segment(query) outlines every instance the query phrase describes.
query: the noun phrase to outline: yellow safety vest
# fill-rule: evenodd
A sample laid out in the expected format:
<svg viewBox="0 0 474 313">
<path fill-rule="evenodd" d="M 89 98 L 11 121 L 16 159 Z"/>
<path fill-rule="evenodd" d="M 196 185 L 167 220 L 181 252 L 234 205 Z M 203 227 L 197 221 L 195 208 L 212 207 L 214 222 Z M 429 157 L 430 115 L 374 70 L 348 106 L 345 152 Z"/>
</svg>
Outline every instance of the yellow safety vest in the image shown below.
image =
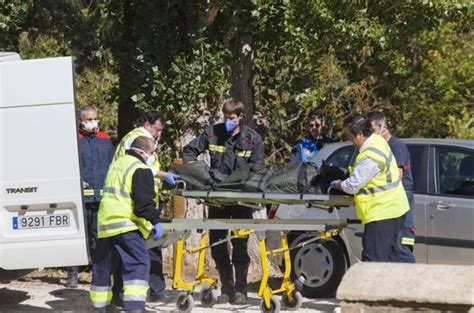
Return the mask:
<svg viewBox="0 0 474 313">
<path fill-rule="evenodd" d="M 152 229 L 152 224 L 143 218 L 139 218 L 133 213 L 134 203 L 131 197 L 132 187 L 132 176 L 138 168 L 149 169 L 147 165 L 133 156 L 129 155 L 125 156 L 112 163 L 108 171 L 103 190 L 103 195 L 98 214 L 98 238 L 104 238 L 114 236 L 138 229 L 142 234 L 145 239 L 147 239 Z"/>
<path fill-rule="evenodd" d="M 402 184 L 395 158 L 386 140 L 381 135 L 373 134 L 365 146 L 363 146 L 356 158 L 354 168 L 362 160 L 366 158 L 370 158 L 379 164 L 380 172 L 374 177 L 362 188 L 354 195 L 354 200 L 358 217 L 364 224 L 376 221 L 384 220 L 399 217 L 406 213 L 409 209 L 409 206 L 405 191 Z M 352 173 L 354 167 L 350 167 L 348 172 Z"/>
<path fill-rule="evenodd" d="M 140 136 L 144 136 L 149 137 L 146 129 L 142 127 L 139 127 L 134 129 L 125 135 L 120 142 L 116 149 L 113 160 L 114 161 L 125 155 L 126 148 L 126 144 L 131 138 Z M 155 183 L 154 189 L 156 194 L 155 200 L 158 207 L 159 201 L 159 190 L 161 183 L 159 179 L 155 177 L 154 179 Z M 154 167 L 157 171 L 161 171 L 161 165 L 158 158 L 158 154 L 155 152 L 154 154 L 155 158 Z"/>
</svg>

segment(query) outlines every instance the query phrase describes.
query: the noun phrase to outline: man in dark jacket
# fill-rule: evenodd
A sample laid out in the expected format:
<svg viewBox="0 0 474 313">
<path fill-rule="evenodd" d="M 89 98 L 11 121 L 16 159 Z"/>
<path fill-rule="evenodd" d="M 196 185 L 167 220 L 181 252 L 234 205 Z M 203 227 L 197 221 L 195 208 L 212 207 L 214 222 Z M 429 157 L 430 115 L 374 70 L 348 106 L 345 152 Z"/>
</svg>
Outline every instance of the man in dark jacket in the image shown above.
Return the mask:
<svg viewBox="0 0 474 313">
<path fill-rule="evenodd" d="M 81 169 L 83 181 L 83 187 L 84 199 L 86 210 L 86 218 L 90 253 L 93 254 L 96 248 L 97 234 L 97 214 L 102 194 L 102 189 L 107 170 L 112 160 L 114 153 L 114 148 L 108 134 L 99 131 L 98 123 L 99 123 L 97 110 L 91 106 L 85 106 L 81 108 L 79 115 L 79 151 L 81 163 Z M 77 287 L 78 279 L 78 267 L 68 268 L 68 278 L 66 284 L 67 287 L 73 288 Z"/>
<path fill-rule="evenodd" d="M 402 183 L 408 199 L 410 209 L 406 216 L 404 223 L 404 226 L 399 235 L 398 242 L 400 253 L 400 258 L 402 262 L 409 263 L 416 263 L 415 257 L 413 252 L 415 243 L 414 207 L 413 177 L 412 176 L 410 154 L 406 144 L 398 138 L 392 135 L 389 130 L 388 120 L 386 118 L 383 113 L 375 111 L 368 114 L 374 133 L 381 135 L 387 141 L 394 156 L 402 179 Z"/>
<path fill-rule="evenodd" d="M 330 143 L 335 141 L 331 138 L 327 137 L 322 131 L 325 125 L 326 117 L 322 112 L 318 111 L 308 114 L 308 133 L 304 138 L 300 140 L 294 145 L 290 155 L 290 162 L 297 161 L 310 161 L 322 148 L 325 144 Z"/>
<path fill-rule="evenodd" d="M 183 159 L 185 163 L 195 161 L 200 154 L 207 150 L 210 154 L 210 166 L 224 175 L 229 175 L 235 170 L 249 163 L 264 164 L 264 150 L 261 136 L 253 129 L 243 124 L 245 105 L 236 99 L 230 99 L 225 102 L 223 109 L 225 122 L 207 127 L 203 133 L 183 148 Z M 222 244 L 211 248 L 211 254 L 216 264 L 222 285 L 220 302 L 233 302 L 237 304 L 245 304 L 247 300 L 247 276 L 250 259 L 248 252 L 248 238 L 232 240 L 232 261 L 226 245 Z M 221 219 L 226 218 L 252 218 L 252 212 L 247 208 L 239 206 L 232 206 L 221 208 L 210 206 L 208 212 L 208 217 Z M 210 245 L 226 237 L 228 231 L 214 230 L 210 232 Z M 232 265 L 235 269 L 235 283 L 234 276 Z"/>
</svg>

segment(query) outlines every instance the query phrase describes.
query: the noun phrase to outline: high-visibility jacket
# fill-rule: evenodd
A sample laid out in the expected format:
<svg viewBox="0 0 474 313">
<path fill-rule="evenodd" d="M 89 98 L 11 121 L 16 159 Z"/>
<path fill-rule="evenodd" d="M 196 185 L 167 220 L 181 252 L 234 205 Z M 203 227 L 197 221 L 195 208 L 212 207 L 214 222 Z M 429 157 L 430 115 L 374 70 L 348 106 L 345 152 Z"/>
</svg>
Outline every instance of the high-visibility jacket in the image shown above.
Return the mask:
<svg viewBox="0 0 474 313">
<path fill-rule="evenodd" d="M 118 160 L 121 157 L 125 155 L 126 150 L 131 144 L 136 137 L 141 136 L 150 137 L 148 138 L 153 139 L 147 130 L 143 127 L 138 127 L 127 133 L 122 139 L 116 149 L 113 160 L 114 161 Z M 155 200 L 158 206 L 159 200 L 159 190 L 161 183 L 159 179 L 155 177 L 155 190 L 156 196 Z M 158 154 L 156 152 L 154 153 L 155 161 L 153 167 L 154 171 L 161 171 L 161 165 L 158 158 Z"/>
<path fill-rule="evenodd" d="M 147 239 L 152 229 L 152 224 L 144 218 L 137 217 L 134 213 L 134 202 L 131 197 L 132 189 L 132 176 L 138 168 L 148 169 L 147 165 L 135 157 L 130 155 L 126 155 L 120 158 L 110 166 L 105 182 L 103 190 L 103 197 L 99 207 L 98 218 L 98 238 L 104 238 L 114 236 L 138 229 L 142 234 L 145 239 Z"/>
<path fill-rule="evenodd" d="M 358 217 L 364 224 L 376 221 L 384 220 L 399 217 L 406 213 L 409 209 L 409 205 L 405 191 L 402 186 L 398 168 L 392 152 L 389 146 L 383 137 L 374 133 L 368 142 L 361 149 L 355 160 L 355 168 L 362 159 L 370 158 L 378 164 L 380 171 L 363 187 L 354 195 L 354 200 Z M 353 168 L 348 170 L 352 172 Z"/>
</svg>

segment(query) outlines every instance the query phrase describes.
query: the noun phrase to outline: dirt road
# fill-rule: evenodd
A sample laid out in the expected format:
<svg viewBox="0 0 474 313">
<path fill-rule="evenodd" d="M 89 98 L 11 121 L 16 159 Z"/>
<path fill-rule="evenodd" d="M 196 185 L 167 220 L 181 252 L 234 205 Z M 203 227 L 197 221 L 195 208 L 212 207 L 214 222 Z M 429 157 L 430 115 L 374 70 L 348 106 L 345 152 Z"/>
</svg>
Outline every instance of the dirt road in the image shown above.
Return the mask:
<svg viewBox="0 0 474 313">
<path fill-rule="evenodd" d="M 65 273 L 57 270 L 36 271 L 26 277 L 8 284 L 0 284 L 0 312 L 93 312 L 88 295 L 90 277 L 90 273 L 80 273 L 80 283 L 78 289 L 68 289 L 64 287 L 64 283 Z M 249 285 L 249 304 L 241 306 L 225 305 L 216 305 L 212 308 L 205 308 L 200 305 L 198 299 L 198 294 L 195 295 L 195 307 L 192 311 L 197 313 L 204 312 L 208 313 L 219 312 L 260 312 L 259 307 L 260 300 L 256 293 L 258 286 L 258 282 L 254 282 Z M 304 299 L 304 303 L 298 312 L 331 312 L 338 307 L 333 298 L 325 300 L 320 299 L 314 300 Z M 152 312 L 177 312 L 174 302 L 166 305 L 151 303 L 147 304 L 147 309 Z M 174 300 L 179 291 L 168 289 L 167 292 Z"/>
</svg>

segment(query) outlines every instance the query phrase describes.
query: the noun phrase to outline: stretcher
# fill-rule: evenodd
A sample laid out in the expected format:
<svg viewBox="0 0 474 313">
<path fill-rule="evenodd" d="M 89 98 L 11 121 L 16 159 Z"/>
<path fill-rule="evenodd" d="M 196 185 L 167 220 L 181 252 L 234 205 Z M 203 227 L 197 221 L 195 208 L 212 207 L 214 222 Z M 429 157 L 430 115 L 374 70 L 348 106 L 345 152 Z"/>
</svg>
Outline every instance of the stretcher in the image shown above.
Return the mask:
<svg viewBox="0 0 474 313">
<path fill-rule="evenodd" d="M 208 205 L 217 206 L 239 205 L 257 208 L 269 204 L 285 204 L 292 205 L 303 204 L 307 206 L 326 206 L 330 208 L 349 206 L 353 205 L 353 197 L 349 195 L 331 194 L 331 190 L 326 194 L 275 193 L 255 192 L 218 191 L 198 191 L 176 190 L 172 194 L 189 198 L 196 199 Z"/>
<path fill-rule="evenodd" d="M 356 220 L 343 219 L 339 220 L 320 219 L 316 220 L 244 219 L 174 218 L 162 224 L 166 235 L 158 241 L 148 240 L 147 244 L 149 249 L 156 246 L 165 246 L 175 243 L 175 256 L 173 282 L 173 288 L 183 290 L 177 297 L 176 304 L 179 311 L 184 312 L 190 312 L 194 305 L 192 293 L 197 286 L 201 286 L 200 295 L 200 303 L 206 307 L 212 307 L 217 301 L 217 279 L 207 276 L 204 269 L 207 250 L 213 246 L 226 243 L 235 238 L 244 238 L 252 234 L 256 235 L 258 242 L 262 272 L 262 278 L 258 293 L 261 298 L 260 308 L 262 312 L 279 312 L 282 302 L 287 310 L 298 310 L 302 303 L 302 296 L 296 289 L 290 278 L 291 266 L 290 251 L 301 247 L 311 242 L 336 236 L 351 223 L 361 223 Z M 174 190 L 172 194 L 189 199 L 196 199 L 205 204 L 221 207 L 232 205 L 239 205 L 245 208 L 258 209 L 264 209 L 266 204 L 280 204 L 299 205 L 303 204 L 309 207 L 324 208 L 330 208 L 354 205 L 351 197 L 343 195 L 252 193 L 228 191 L 196 191 Z M 283 253 L 285 269 L 280 287 L 274 290 L 268 285 L 269 273 L 269 265 L 267 256 Z M 198 253 L 198 264 L 194 281 L 185 281 L 182 273 L 184 255 Z M 288 246 L 287 235 L 289 231 L 310 231 L 316 233 L 315 237 L 291 247 Z M 268 250 L 265 243 L 267 231 L 280 231 L 281 248 Z M 228 237 L 211 245 L 208 242 L 210 230 L 231 230 Z M 194 229 L 201 231 L 200 245 L 194 247 L 186 247 L 185 241 Z M 281 302 L 275 295 L 282 294 Z"/>
</svg>

